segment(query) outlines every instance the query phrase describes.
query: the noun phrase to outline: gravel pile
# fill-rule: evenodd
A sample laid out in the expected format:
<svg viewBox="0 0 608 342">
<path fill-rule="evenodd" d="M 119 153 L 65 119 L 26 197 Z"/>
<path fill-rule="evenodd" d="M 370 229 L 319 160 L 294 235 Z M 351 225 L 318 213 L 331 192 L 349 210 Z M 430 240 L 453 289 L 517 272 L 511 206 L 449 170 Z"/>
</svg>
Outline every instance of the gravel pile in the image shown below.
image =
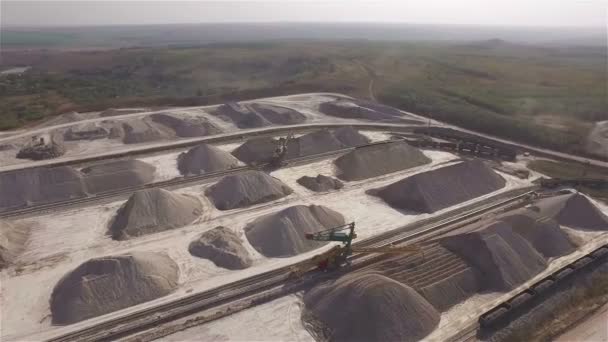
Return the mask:
<svg viewBox="0 0 608 342">
<path fill-rule="evenodd" d="M 206 194 L 219 210 L 227 210 L 245 207 L 278 199 L 290 194 L 294 191 L 279 180 L 261 171 L 247 171 L 234 175 L 226 176 L 206 190 Z"/>
<path fill-rule="evenodd" d="M 132 144 L 150 142 L 161 140 L 165 137 L 160 130 L 153 126 L 149 123 L 142 119 L 133 119 L 123 122 L 124 135 L 123 139 L 123 143 L 128 144 Z"/>
<path fill-rule="evenodd" d="M 302 123 L 306 121 L 306 116 L 305 116 L 297 111 L 290 108 L 279 106 L 274 105 L 257 103 L 250 104 L 251 109 L 256 112 L 260 115 L 265 119 L 273 124 L 282 125 L 291 125 L 298 124 Z"/>
<path fill-rule="evenodd" d="M 225 121 L 234 123 L 239 128 L 245 129 L 250 128 L 257 128 L 271 125 L 271 122 L 270 122 L 246 105 L 233 102 L 219 106 L 212 114 L 216 115 Z"/>
<path fill-rule="evenodd" d="M 52 315 L 52 323 L 56 325 L 66 325 L 119 310 L 164 296 L 175 290 L 178 284 L 179 268 L 173 260 L 164 254 L 148 252 L 139 252 L 124 255 L 110 256 L 88 260 L 66 275 L 58 282 L 53 290 L 50 301 L 50 307 Z"/>
<path fill-rule="evenodd" d="M 119 160 L 117 161 L 109 162 L 84 168 L 81 170 L 88 192 L 93 194 L 146 184 L 153 182 L 156 168 L 154 166 L 138 160 Z"/>
<path fill-rule="evenodd" d="M 234 168 L 239 166 L 239 161 L 231 154 L 211 145 L 201 144 L 178 156 L 177 161 L 178 169 L 182 175 L 198 174 L 202 174 L 222 171 Z"/>
<path fill-rule="evenodd" d="M 326 115 L 346 119 L 357 119 L 371 121 L 390 122 L 401 121 L 400 117 L 404 115 L 400 112 L 390 107 L 378 105 L 368 105 L 370 103 L 339 99 L 334 101 L 323 103 L 319 107 L 320 112 Z"/>
<path fill-rule="evenodd" d="M 278 141 L 270 137 L 261 137 L 259 138 L 255 138 L 248 140 L 233 151 L 232 154 L 234 156 L 244 163 L 251 165 L 267 163 L 271 161 L 278 146 Z"/>
<path fill-rule="evenodd" d="M 29 145 L 24 147 L 17 153 L 16 158 L 20 159 L 41 160 L 52 159 L 60 157 L 66 153 L 66 149 L 64 145 L 60 142 L 53 139 L 50 143 L 35 145 Z"/>
<path fill-rule="evenodd" d="M 535 204 L 537 210 L 544 216 L 553 218 L 561 225 L 577 229 L 595 231 L 604 231 L 608 230 L 608 217 L 605 215 L 592 203 L 583 195 L 577 193 L 575 194 L 569 194 L 543 199 L 539 201 Z"/>
<path fill-rule="evenodd" d="M 184 118 L 166 114 L 154 114 L 150 116 L 153 122 L 161 124 L 173 130 L 177 137 L 195 137 L 211 135 L 222 133 L 221 129 L 220 129 L 211 123 L 206 119 L 202 117 L 196 118 Z"/>
<path fill-rule="evenodd" d="M 196 257 L 210 259 L 216 266 L 232 270 L 236 270 L 248 268 L 252 265 L 252 260 L 249 254 L 238 235 L 228 228 L 220 226 L 202 234 L 200 237 L 190 243 L 189 248 L 189 252 Z"/>
<path fill-rule="evenodd" d="M 168 230 L 185 226 L 192 223 L 200 217 L 203 210 L 201 201 L 197 198 L 186 195 L 176 194 L 163 189 L 156 188 L 138 191 L 132 195 L 129 199 L 118 211 L 110 226 L 110 231 L 114 239 L 122 240 L 134 237 Z"/>
<path fill-rule="evenodd" d="M 103 139 L 109 137 L 109 130 L 105 128 L 94 123 L 80 124 L 82 125 L 73 126 L 67 130 L 67 131 L 64 135 L 64 140 L 75 140 L 73 141 L 82 140 L 90 140 Z"/>
<path fill-rule="evenodd" d="M 29 227 L 19 224 L 15 224 L 4 221 L 0 221 L 0 269 L 6 267 L 13 262 L 13 261 L 24 249 L 29 236 Z"/>
<path fill-rule="evenodd" d="M 371 190 L 369 194 L 376 195 L 395 208 L 413 212 L 432 213 L 498 190 L 506 186 L 506 181 L 498 174 L 479 160 L 472 160 L 414 175 L 380 189 Z"/>
<path fill-rule="evenodd" d="M 60 167 L 25 169 L 4 173 L 0 173 L 0 210 L 19 207 L 49 203 L 84 197 L 86 196 L 86 188 L 80 173 L 71 167 L 65 166 Z"/>
<path fill-rule="evenodd" d="M 288 257 L 307 252 L 320 247 L 327 243 L 309 240 L 305 238 L 305 234 L 321 231 L 345 224 L 344 218 L 341 214 L 323 206 L 310 205 L 312 206 L 299 205 L 284 209 L 278 212 L 260 217 L 255 220 L 246 226 L 245 231 L 246 236 L 251 245 L 260 253 L 267 257 Z"/>
<path fill-rule="evenodd" d="M 341 189 L 344 186 L 342 182 L 334 178 L 322 175 L 319 174 L 315 177 L 304 176 L 298 179 L 297 183 L 312 191 L 317 192 L 324 192 Z"/>
<path fill-rule="evenodd" d="M 335 281 L 320 285 L 309 291 L 304 297 L 305 310 L 302 319 L 305 326 L 314 326 L 316 321 L 320 322 L 322 326 L 330 331 L 327 341 L 420 341 L 438 326 L 440 319 L 440 314 L 421 296 L 415 291 L 407 286 L 383 276 L 376 274 L 353 273 L 342 277 Z M 311 331 L 313 336 L 323 335 L 316 331 Z"/>
<path fill-rule="evenodd" d="M 334 164 L 336 165 L 338 178 L 348 181 L 353 181 L 362 180 L 416 167 L 430 163 L 432 160 L 427 157 L 418 149 L 409 145 L 403 141 L 388 143 L 369 146 L 356 149 L 346 154 L 335 160 Z"/>
</svg>

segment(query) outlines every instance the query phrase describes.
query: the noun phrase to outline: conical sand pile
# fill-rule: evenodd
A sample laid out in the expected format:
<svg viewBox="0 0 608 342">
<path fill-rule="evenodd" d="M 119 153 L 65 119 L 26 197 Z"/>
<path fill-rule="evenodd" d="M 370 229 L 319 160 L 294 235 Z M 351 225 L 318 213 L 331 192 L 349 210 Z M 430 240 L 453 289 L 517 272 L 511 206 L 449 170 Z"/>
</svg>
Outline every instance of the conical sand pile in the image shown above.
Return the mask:
<svg viewBox="0 0 608 342">
<path fill-rule="evenodd" d="M 129 199 L 118 211 L 110 227 L 110 231 L 114 239 L 127 239 L 131 237 L 139 236 L 181 227 L 185 226 L 192 223 L 201 216 L 203 210 L 202 205 L 199 199 L 186 195 L 176 194 L 163 189 L 156 188 L 139 191 L 133 194 Z"/>
<path fill-rule="evenodd" d="M 292 109 L 285 107 L 273 105 L 256 103 L 250 105 L 251 108 L 260 115 L 273 124 L 282 125 L 292 125 L 302 123 L 306 121 L 306 116 Z"/>
<path fill-rule="evenodd" d="M 344 224 L 344 217 L 339 213 L 325 207 L 312 205 L 308 206 L 299 205 L 287 208 L 276 213 L 270 214 L 258 218 L 246 226 L 245 231 L 247 238 L 253 247 L 264 256 L 269 257 L 289 257 L 315 249 L 324 245 L 326 243 L 309 240 L 305 238 L 305 234 L 321 231 Z"/>
<path fill-rule="evenodd" d="M 304 302 L 306 309 L 303 319 L 306 326 L 307 317 L 313 318 L 321 322 L 331 332 L 330 341 L 364 341 L 369 342 L 376 341 L 380 342 L 389 341 L 419 341 L 429 334 L 438 326 L 440 319 L 440 314 L 421 296 L 411 288 L 381 275 L 355 273 L 341 277 L 335 281 L 320 285 L 314 288 L 304 296 Z"/>
<path fill-rule="evenodd" d="M 599 209 L 584 196 L 578 193 L 558 196 L 541 200 L 535 204 L 542 215 L 553 218 L 561 225 L 578 229 L 596 231 L 604 231 L 608 230 L 608 217 L 602 213 Z"/>
<path fill-rule="evenodd" d="M 346 148 L 360 146 L 369 143 L 369 140 L 351 127 L 346 127 L 334 130 L 321 130 L 310 133 L 290 141 L 288 145 L 288 158 L 294 158 L 301 157 L 338 150 Z"/>
<path fill-rule="evenodd" d="M 244 269 L 252 266 L 252 261 L 240 238 L 231 230 L 225 227 L 218 227 L 203 234 L 189 245 L 189 252 L 195 256 L 208 259 L 213 262 L 217 266 L 233 270 Z"/>
<path fill-rule="evenodd" d="M 261 171 L 248 171 L 224 177 L 217 183 L 207 189 L 206 194 L 218 209 L 225 210 L 240 208 L 271 201 L 284 197 L 292 193 L 294 191 L 279 180 Z"/>
<path fill-rule="evenodd" d="M 132 144 L 150 142 L 161 140 L 165 137 L 160 130 L 153 126 L 149 123 L 142 119 L 130 119 L 130 120 L 123 122 L 124 135 L 123 139 L 123 143 L 128 144 Z"/>
<path fill-rule="evenodd" d="M 150 118 L 155 122 L 163 125 L 173 130 L 177 137 L 197 137 L 217 134 L 222 133 L 220 129 L 202 117 L 198 118 L 184 118 L 160 113 L 151 115 Z"/>
<path fill-rule="evenodd" d="M 239 162 L 234 156 L 213 146 L 205 144 L 201 144 L 179 155 L 177 161 L 179 170 L 182 175 L 197 174 L 202 174 L 222 171 L 237 167 Z"/>
<path fill-rule="evenodd" d="M 263 117 L 244 104 L 232 102 L 219 106 L 212 114 L 216 115 L 226 121 L 231 121 L 239 128 L 257 128 L 271 125 L 271 123 Z"/>
<path fill-rule="evenodd" d="M 392 207 L 409 211 L 431 213 L 475 198 L 498 190 L 504 187 L 506 183 L 504 179 L 481 161 L 475 160 L 460 163 L 411 176 L 378 190 L 373 190 L 368 193 L 379 196 Z"/>
<path fill-rule="evenodd" d="M 232 152 L 231 154 L 243 162 L 249 164 L 258 164 L 267 163 L 271 161 L 278 146 L 277 140 L 270 137 L 262 137 L 258 138 L 255 138 L 248 140 Z"/>
<path fill-rule="evenodd" d="M 89 193 L 93 194 L 146 184 L 153 182 L 156 168 L 154 166 L 138 160 L 117 160 L 119 161 L 109 162 L 88 167 L 81 170 Z"/>
<path fill-rule="evenodd" d="M 50 302 L 53 324 L 60 325 L 69 324 L 115 311 L 167 295 L 175 289 L 178 283 L 179 269 L 173 260 L 166 255 L 148 252 L 139 252 L 125 255 L 111 256 L 93 259 L 82 264 L 59 281 L 53 290 Z"/>
<path fill-rule="evenodd" d="M 1 269 L 7 266 L 23 251 L 29 235 L 29 227 L 18 224 L 14 224 L 4 221 L 0 221 L 0 269 Z"/>
<path fill-rule="evenodd" d="M 421 151 L 409 145 L 405 141 L 374 145 L 356 149 L 340 157 L 334 162 L 337 167 L 337 174 L 338 178 L 349 181 L 353 181 L 366 179 L 423 165 L 432 162 Z"/>
</svg>

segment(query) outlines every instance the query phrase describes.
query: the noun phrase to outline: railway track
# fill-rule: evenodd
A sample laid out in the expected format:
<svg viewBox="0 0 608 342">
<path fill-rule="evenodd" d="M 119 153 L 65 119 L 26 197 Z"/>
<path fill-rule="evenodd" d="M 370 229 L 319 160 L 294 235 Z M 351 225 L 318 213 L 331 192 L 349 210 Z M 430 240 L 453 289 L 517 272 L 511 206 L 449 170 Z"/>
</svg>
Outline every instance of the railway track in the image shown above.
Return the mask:
<svg viewBox="0 0 608 342">
<path fill-rule="evenodd" d="M 119 339 L 192 314 L 255 296 L 262 292 L 280 288 L 295 291 L 301 288 L 295 280 L 289 279 L 294 266 L 307 264 L 306 260 L 296 264 L 269 271 L 206 291 L 190 295 L 171 302 L 152 307 L 121 317 L 113 318 L 99 324 L 74 331 L 49 339 L 50 342 L 79 341 L 107 341 Z M 417 224 L 411 224 L 359 242 L 354 246 L 367 247 L 385 246 L 392 244 L 402 244 L 422 239 L 429 239 L 446 232 L 458 228 L 472 220 L 480 218 L 485 214 L 514 204 L 527 198 L 535 192 L 536 186 L 509 192 L 511 196 L 505 199 L 504 195 L 495 197 L 491 204 L 462 213 L 458 210 L 449 212 L 434 220 L 430 219 Z M 350 260 L 351 266 L 345 271 L 350 271 L 378 261 L 382 257 L 366 257 L 362 255 L 351 255 Z M 314 281 L 321 281 L 323 273 L 311 268 L 303 277 L 309 280 Z M 459 217 L 448 217 L 458 211 Z M 252 301 L 249 306 L 255 305 Z"/>
<path fill-rule="evenodd" d="M 205 184 L 226 176 L 231 175 L 250 170 L 262 170 L 271 167 L 269 163 L 255 166 L 243 166 L 223 171 L 198 175 L 177 178 L 130 187 L 123 188 L 118 190 L 99 193 L 88 197 L 78 198 L 50 203 L 37 205 L 0 212 L 0 218 L 7 218 L 16 217 L 34 214 L 42 214 L 60 209 L 108 200 L 129 195 L 140 190 L 155 188 L 177 188 L 189 186 L 196 184 Z M 397 140 L 386 140 L 348 148 L 321 153 L 287 160 L 287 166 L 295 166 L 347 153 L 355 149 L 394 142 Z"/>
</svg>

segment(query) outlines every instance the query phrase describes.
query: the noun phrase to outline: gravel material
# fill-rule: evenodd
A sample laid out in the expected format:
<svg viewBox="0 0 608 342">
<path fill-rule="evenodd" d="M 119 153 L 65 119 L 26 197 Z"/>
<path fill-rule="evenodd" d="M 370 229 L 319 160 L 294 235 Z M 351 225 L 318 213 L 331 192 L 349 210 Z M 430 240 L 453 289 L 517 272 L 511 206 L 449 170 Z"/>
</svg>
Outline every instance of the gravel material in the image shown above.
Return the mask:
<svg viewBox="0 0 608 342">
<path fill-rule="evenodd" d="M 231 102 L 220 106 L 211 113 L 228 122 L 232 122 L 239 128 L 245 129 L 252 128 L 257 128 L 271 125 L 271 123 L 262 116 L 258 114 L 248 106 L 240 103 Z"/>
<path fill-rule="evenodd" d="M 132 144 L 150 142 L 157 141 L 161 140 L 165 138 L 161 131 L 144 120 L 140 119 L 133 119 L 123 122 L 124 135 L 123 139 L 123 143 L 128 144 Z"/>
<path fill-rule="evenodd" d="M 206 194 L 219 210 L 227 210 L 245 207 L 278 199 L 290 194 L 294 191 L 279 180 L 261 171 L 246 171 L 237 174 L 224 177 L 217 183 L 207 189 Z"/>
<path fill-rule="evenodd" d="M 236 233 L 225 227 L 220 226 L 202 234 L 202 235 L 190 243 L 189 248 L 189 252 L 196 257 L 210 259 L 216 266 L 232 270 L 236 270 L 248 268 L 252 265 L 252 260 L 242 241 Z"/>
<path fill-rule="evenodd" d="M 333 190 L 337 190 L 343 188 L 344 184 L 340 181 L 334 178 L 322 175 L 319 174 L 315 177 L 304 176 L 298 179 L 297 183 L 303 186 L 312 191 L 319 192 L 325 192 Z"/>
<path fill-rule="evenodd" d="M 267 104 L 254 103 L 250 105 L 251 109 L 256 112 L 260 115 L 265 119 L 273 124 L 280 125 L 291 125 L 298 124 L 302 123 L 306 121 L 306 116 L 305 116 L 297 111 L 290 108 L 279 106 Z"/>
<path fill-rule="evenodd" d="M 543 199 L 539 201 L 535 204 L 537 210 L 544 216 L 553 218 L 561 225 L 577 229 L 593 231 L 604 231 L 608 230 L 608 217 L 605 215 L 592 203 L 583 195 L 577 193 L 575 194 L 569 194 Z"/>
<path fill-rule="evenodd" d="M 201 216 L 203 210 L 201 201 L 197 198 L 186 195 L 177 194 L 163 189 L 156 188 L 138 191 L 132 195 L 129 199 L 118 211 L 110 226 L 110 232 L 114 239 L 122 240 L 134 237 L 182 227 L 191 224 Z"/>
<path fill-rule="evenodd" d="M 94 123 L 86 123 L 69 128 L 64 135 L 64 140 L 90 140 L 103 139 L 109 137 L 109 130 Z"/>
<path fill-rule="evenodd" d="M 473 160 L 414 175 L 380 189 L 374 189 L 367 193 L 378 196 L 394 208 L 416 212 L 431 213 L 501 189 L 506 185 L 506 181 L 499 175 L 481 161 Z"/>
<path fill-rule="evenodd" d="M 182 175 L 197 174 L 202 174 L 222 171 L 234 168 L 239 166 L 239 161 L 231 154 L 211 145 L 201 144 L 179 155 L 177 161 L 178 169 Z"/>
<path fill-rule="evenodd" d="M 56 325 L 66 325 L 115 311 L 164 296 L 175 290 L 178 284 L 179 268 L 173 260 L 164 254 L 148 252 L 139 252 L 130 254 L 104 257 L 88 260 L 66 275 L 58 282 L 53 290 L 50 301 L 50 307 L 52 315 L 52 323 Z"/>
<path fill-rule="evenodd" d="M 24 249 L 29 236 L 30 228 L 23 224 L 15 224 L 5 221 L 0 221 L 0 269 L 6 267 L 12 263 L 13 261 Z"/>
<path fill-rule="evenodd" d="M 354 273 L 342 277 L 335 281 L 317 286 L 304 295 L 305 310 L 303 314 L 303 322 L 305 326 L 311 326 L 309 317 L 319 321 L 326 329 L 330 331 L 328 340 L 333 341 L 420 341 L 438 326 L 440 319 L 440 314 L 424 298 L 411 288 L 405 285 L 378 274 L 370 274 Z M 321 335 L 313 330 L 312 335 Z"/>
<path fill-rule="evenodd" d="M 284 209 L 278 212 L 260 217 L 255 220 L 246 226 L 245 231 L 246 236 L 250 243 L 258 252 L 267 257 L 288 257 L 307 252 L 320 247 L 327 243 L 309 240 L 305 238 L 305 234 L 321 231 L 345 224 L 344 218 L 341 214 L 323 206 L 310 205 L 312 206 L 299 205 Z"/>
<path fill-rule="evenodd" d="M 232 154 L 234 156 L 244 163 L 252 165 L 267 163 L 271 161 L 278 146 L 278 141 L 270 137 L 261 137 L 259 138 L 255 138 L 248 140 L 233 151 Z"/>
<path fill-rule="evenodd" d="M 391 143 L 381 144 L 358 148 L 340 157 L 334 162 L 337 168 L 337 174 L 338 178 L 348 181 L 353 181 L 362 180 L 379 176 L 390 173 L 408 169 L 430 163 L 432 160 L 427 157 L 418 149 L 407 144 L 406 142 L 401 141 Z"/>
<path fill-rule="evenodd" d="M 154 181 L 155 167 L 139 160 L 120 160 L 109 162 L 84 168 L 81 171 L 84 177 L 88 193 L 93 194 L 146 184 Z"/>
<path fill-rule="evenodd" d="M 150 117 L 152 121 L 163 125 L 173 130 L 177 137 L 197 137 L 218 134 L 222 133 L 221 129 L 212 124 L 206 119 L 202 117 L 196 118 L 184 118 L 166 114 L 159 114 L 152 114 Z"/>
<path fill-rule="evenodd" d="M 392 122 L 401 121 L 402 112 L 387 106 L 356 100 L 347 100 L 342 99 L 320 104 L 319 110 L 324 114 L 330 116 L 347 119 L 356 119 L 380 122 Z"/>
</svg>

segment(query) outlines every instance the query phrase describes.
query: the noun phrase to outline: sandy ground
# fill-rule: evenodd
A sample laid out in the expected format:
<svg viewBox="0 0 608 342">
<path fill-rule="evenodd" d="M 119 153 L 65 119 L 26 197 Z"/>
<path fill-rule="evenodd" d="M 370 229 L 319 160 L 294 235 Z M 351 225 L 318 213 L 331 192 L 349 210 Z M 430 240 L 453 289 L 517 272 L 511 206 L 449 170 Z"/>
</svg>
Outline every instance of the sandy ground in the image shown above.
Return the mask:
<svg viewBox="0 0 608 342">
<path fill-rule="evenodd" d="M 590 133 L 588 137 L 586 148 L 587 151 L 596 155 L 603 157 L 608 157 L 608 121 L 603 121 L 601 122 L 597 122 L 594 128 Z"/>
<path fill-rule="evenodd" d="M 593 315 L 589 317 L 579 324 L 567 332 L 558 337 L 554 342 L 571 342 L 578 341 L 601 342 L 608 342 L 608 305 L 606 305 L 601 308 Z"/>
</svg>

